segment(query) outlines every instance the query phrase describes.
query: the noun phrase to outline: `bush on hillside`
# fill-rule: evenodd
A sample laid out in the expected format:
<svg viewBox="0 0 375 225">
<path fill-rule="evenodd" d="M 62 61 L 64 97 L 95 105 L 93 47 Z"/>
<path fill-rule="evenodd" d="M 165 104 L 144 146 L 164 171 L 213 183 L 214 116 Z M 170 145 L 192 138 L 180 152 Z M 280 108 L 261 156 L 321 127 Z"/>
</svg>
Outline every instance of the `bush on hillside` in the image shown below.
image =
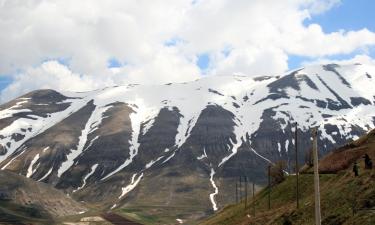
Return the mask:
<svg viewBox="0 0 375 225">
<path fill-rule="evenodd" d="M 285 171 L 287 166 L 285 161 L 279 161 L 277 162 L 271 166 L 270 173 L 271 178 L 273 186 L 274 185 L 280 183 L 285 180 L 285 176 L 286 172 Z"/>
</svg>

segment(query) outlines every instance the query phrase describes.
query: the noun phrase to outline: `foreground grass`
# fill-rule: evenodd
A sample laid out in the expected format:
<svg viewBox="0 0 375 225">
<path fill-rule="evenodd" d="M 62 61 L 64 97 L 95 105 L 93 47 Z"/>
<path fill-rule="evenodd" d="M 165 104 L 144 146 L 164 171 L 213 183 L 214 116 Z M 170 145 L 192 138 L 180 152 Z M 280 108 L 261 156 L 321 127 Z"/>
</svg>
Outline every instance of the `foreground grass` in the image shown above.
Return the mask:
<svg viewBox="0 0 375 225">
<path fill-rule="evenodd" d="M 268 197 L 267 190 L 263 190 L 256 195 L 255 202 L 255 217 L 253 214 L 253 204 L 250 198 L 247 210 L 244 208 L 244 204 L 231 205 L 225 208 L 220 212 L 207 220 L 201 223 L 203 225 L 212 225 L 263 224 L 296 224 L 300 225 L 304 224 L 309 225 L 314 224 L 314 197 L 313 174 L 301 174 L 300 179 L 300 209 L 296 211 L 295 190 L 295 176 L 290 176 L 283 182 L 272 188 L 271 197 L 271 210 L 268 210 Z M 322 223 L 327 225 L 352 224 L 371 225 L 375 224 L 375 211 L 369 208 L 375 208 L 375 171 L 363 171 L 359 177 L 354 178 L 348 169 L 337 174 L 324 174 L 320 175 L 321 206 Z M 353 205 L 357 209 L 361 209 L 353 214 Z"/>
</svg>

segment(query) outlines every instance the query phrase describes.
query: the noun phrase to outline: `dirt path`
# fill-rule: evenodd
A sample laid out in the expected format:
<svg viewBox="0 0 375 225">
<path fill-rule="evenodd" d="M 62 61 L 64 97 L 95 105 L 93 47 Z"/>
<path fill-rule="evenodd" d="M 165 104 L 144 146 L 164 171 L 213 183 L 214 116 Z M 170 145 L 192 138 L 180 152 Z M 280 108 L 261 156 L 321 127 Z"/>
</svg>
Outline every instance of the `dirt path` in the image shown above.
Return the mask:
<svg viewBox="0 0 375 225">
<path fill-rule="evenodd" d="M 103 218 L 108 221 L 115 225 L 142 225 L 142 224 L 131 221 L 123 217 L 113 213 L 106 213 L 101 215 L 102 217 Z"/>
</svg>

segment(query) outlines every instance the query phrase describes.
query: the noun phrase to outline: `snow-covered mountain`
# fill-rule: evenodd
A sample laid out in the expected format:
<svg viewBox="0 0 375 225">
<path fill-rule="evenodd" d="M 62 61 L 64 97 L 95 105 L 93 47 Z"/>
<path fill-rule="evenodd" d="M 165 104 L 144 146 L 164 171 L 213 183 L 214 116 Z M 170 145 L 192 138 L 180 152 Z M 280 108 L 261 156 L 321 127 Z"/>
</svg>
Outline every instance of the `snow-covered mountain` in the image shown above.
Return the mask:
<svg viewBox="0 0 375 225">
<path fill-rule="evenodd" d="M 310 148 L 310 128 L 318 125 L 320 133 L 320 150 L 322 154 L 375 127 L 375 67 L 370 65 L 342 65 L 331 64 L 306 67 L 284 75 L 255 77 L 237 76 L 216 76 L 185 83 L 158 85 L 132 85 L 111 87 L 84 93 L 66 93 L 49 90 L 34 91 L 5 104 L 0 107 L 0 167 L 55 186 L 66 191 L 79 200 L 102 204 L 109 208 L 135 204 L 154 204 L 170 206 L 185 205 L 196 205 L 206 209 L 206 214 L 234 200 L 234 185 L 239 175 L 247 175 L 249 179 L 261 184 L 265 177 L 265 169 L 269 161 L 288 160 L 294 158 L 293 124 L 297 121 L 299 131 L 300 161 L 304 158 L 304 152 Z"/>
</svg>

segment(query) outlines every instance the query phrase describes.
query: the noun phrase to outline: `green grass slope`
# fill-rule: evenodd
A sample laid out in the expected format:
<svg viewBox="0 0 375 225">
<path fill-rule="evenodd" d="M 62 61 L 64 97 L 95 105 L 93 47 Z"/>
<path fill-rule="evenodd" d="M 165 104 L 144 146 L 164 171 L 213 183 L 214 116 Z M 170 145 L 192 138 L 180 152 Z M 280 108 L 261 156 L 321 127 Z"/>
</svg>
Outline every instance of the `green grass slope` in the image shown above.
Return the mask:
<svg viewBox="0 0 375 225">
<path fill-rule="evenodd" d="M 320 169 L 326 173 L 320 175 L 321 208 L 322 220 L 322 224 L 329 225 L 344 225 L 346 224 L 375 225 L 375 169 L 369 170 L 364 170 L 364 163 L 362 157 L 365 152 L 375 161 L 375 132 L 371 131 L 369 134 L 333 152 L 321 160 L 323 167 Z M 264 189 L 255 195 L 255 217 L 253 214 L 253 203 L 251 198 L 248 199 L 248 208 L 245 209 L 244 203 L 228 206 L 213 216 L 200 224 L 205 225 L 225 225 L 254 224 L 258 225 L 275 224 L 288 224 L 309 225 L 314 224 L 314 195 L 313 174 L 309 172 L 312 170 L 307 168 L 306 173 L 300 174 L 300 208 L 296 210 L 296 200 L 295 187 L 296 183 L 295 176 L 289 176 L 281 183 L 272 187 L 271 196 L 271 209 L 268 211 L 268 191 Z M 353 161 L 358 161 L 360 166 L 360 177 L 354 177 L 351 170 Z"/>
</svg>

